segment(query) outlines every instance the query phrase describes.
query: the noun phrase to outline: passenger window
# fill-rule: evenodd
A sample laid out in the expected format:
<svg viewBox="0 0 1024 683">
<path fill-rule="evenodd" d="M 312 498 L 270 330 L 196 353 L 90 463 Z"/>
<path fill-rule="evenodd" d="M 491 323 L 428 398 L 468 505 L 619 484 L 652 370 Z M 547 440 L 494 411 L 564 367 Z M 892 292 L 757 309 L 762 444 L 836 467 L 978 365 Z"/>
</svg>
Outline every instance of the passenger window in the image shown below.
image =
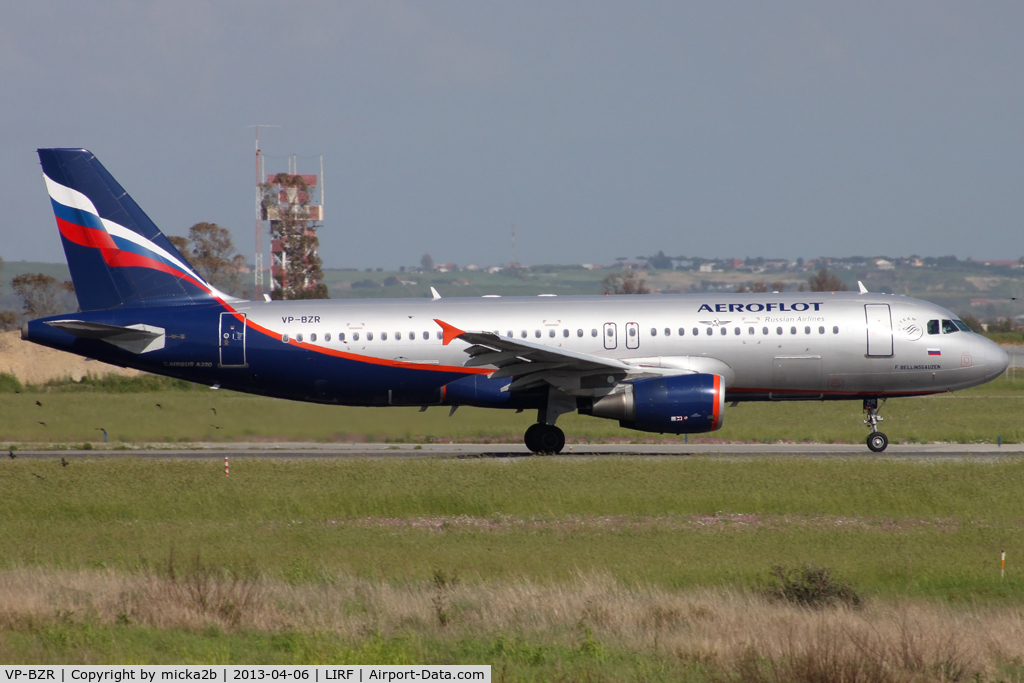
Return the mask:
<svg viewBox="0 0 1024 683">
<path fill-rule="evenodd" d="M 438 330 L 436 333 L 436 338 L 439 340 L 443 340 L 443 331 Z"/>
<path fill-rule="evenodd" d="M 596 337 L 598 336 L 598 332 L 596 328 L 593 328 L 591 334 L 592 337 Z"/>
<path fill-rule="evenodd" d="M 721 327 L 720 330 L 720 334 L 723 336 L 727 335 L 727 328 L 723 327 Z"/>
<path fill-rule="evenodd" d="M 952 320 L 944 319 L 942 321 L 942 333 L 947 334 L 957 332 L 959 331 L 957 327 Z"/>
<path fill-rule="evenodd" d="M 540 338 L 541 336 L 541 331 L 539 330 L 535 330 L 535 336 L 536 338 Z"/>
<path fill-rule="evenodd" d="M 631 337 L 635 337 L 637 332 L 635 327 L 630 327 L 628 331 L 628 335 Z"/>
<path fill-rule="evenodd" d="M 671 334 L 671 329 L 669 328 L 665 328 L 664 331 L 664 335 L 666 336 L 670 336 Z"/>
<path fill-rule="evenodd" d="M 554 329 L 550 329 L 549 332 L 549 336 L 550 338 L 554 338 L 555 336 L 555 331 Z"/>
<path fill-rule="evenodd" d="M 429 332 L 425 331 L 422 334 L 422 338 L 425 340 L 429 340 Z"/>
<path fill-rule="evenodd" d="M 527 338 L 528 334 L 526 330 L 522 330 L 521 333 L 521 338 Z"/>
<path fill-rule="evenodd" d="M 606 334 L 609 338 L 613 336 L 613 331 L 610 327 L 606 330 Z"/>
<path fill-rule="evenodd" d="M 382 332 L 381 335 L 381 339 L 382 341 L 386 341 L 388 337 L 388 335 L 386 332 Z"/>
<path fill-rule="evenodd" d="M 286 333 L 282 335 L 282 342 L 284 343 L 288 343 L 290 338 L 288 334 Z"/>
<path fill-rule="evenodd" d="M 678 330 L 678 335 L 681 336 L 685 336 L 685 329 L 681 327 Z"/>
<path fill-rule="evenodd" d="M 563 336 L 564 338 L 568 338 L 570 335 L 570 333 L 568 329 L 566 328 L 567 329 L 563 329 Z"/>
<path fill-rule="evenodd" d="M 769 328 L 767 327 L 763 327 L 762 331 L 763 335 L 768 335 L 769 333 Z"/>
<path fill-rule="evenodd" d="M 315 342 L 317 341 L 317 337 L 316 333 L 312 333 L 310 336 L 310 340 L 311 342 Z"/>
<path fill-rule="evenodd" d="M 582 328 L 579 328 L 577 331 L 577 336 L 578 338 L 582 338 L 584 336 L 584 332 Z"/>
<path fill-rule="evenodd" d="M 819 326 L 818 330 L 819 334 L 825 334 L 825 330 L 824 326 Z"/>
<path fill-rule="evenodd" d="M 839 332 L 839 327 L 837 326 L 833 326 L 833 334 L 838 334 Z"/>
<path fill-rule="evenodd" d="M 692 331 L 694 336 L 696 336 L 700 333 L 699 332 L 698 328 L 694 327 Z"/>
<path fill-rule="evenodd" d="M 791 329 L 791 334 L 793 335 L 797 334 L 797 328 L 794 326 L 792 326 Z"/>
<path fill-rule="evenodd" d="M 344 333 L 339 333 L 338 338 L 339 342 L 345 342 L 346 338 L 346 334 Z"/>
<path fill-rule="evenodd" d="M 303 335 L 304 334 L 300 333 L 296 335 L 296 341 L 298 342 L 302 342 L 303 340 Z"/>
<path fill-rule="evenodd" d="M 415 333 L 410 331 L 408 334 L 408 338 L 410 341 L 414 341 L 415 339 Z"/>
<path fill-rule="evenodd" d="M 707 335 L 710 336 L 713 334 L 713 329 L 710 327 L 708 327 L 707 330 Z"/>
<path fill-rule="evenodd" d="M 777 333 L 778 335 L 782 335 L 783 333 L 783 328 L 781 327 L 777 327 Z"/>
<path fill-rule="evenodd" d="M 655 328 L 651 328 L 650 333 L 650 334 L 652 337 L 656 337 L 657 335 L 657 329 Z"/>
<path fill-rule="evenodd" d="M 367 340 L 368 341 L 372 341 L 374 337 L 374 336 L 372 332 L 367 332 L 366 336 Z"/>
<path fill-rule="evenodd" d="M 806 326 L 805 329 L 805 334 L 811 334 L 811 328 L 810 326 Z"/>
<path fill-rule="evenodd" d="M 753 327 L 749 327 L 748 330 L 748 334 L 750 335 L 754 335 L 755 333 L 755 328 Z"/>
<path fill-rule="evenodd" d="M 396 340 L 400 340 L 402 339 L 402 335 L 401 332 L 396 332 L 395 334 L 395 338 Z"/>
<path fill-rule="evenodd" d="M 741 333 L 741 328 L 737 327 L 734 330 L 735 335 L 740 335 Z"/>
<path fill-rule="evenodd" d="M 935 335 L 939 334 L 939 320 L 935 319 L 927 321 L 927 333 L 930 335 Z"/>
<path fill-rule="evenodd" d="M 356 332 L 354 333 L 353 334 L 353 340 L 355 341 L 359 341 L 360 337 L 360 333 Z"/>
<path fill-rule="evenodd" d="M 331 341 L 331 333 L 325 333 L 324 338 L 326 343 Z"/>
</svg>

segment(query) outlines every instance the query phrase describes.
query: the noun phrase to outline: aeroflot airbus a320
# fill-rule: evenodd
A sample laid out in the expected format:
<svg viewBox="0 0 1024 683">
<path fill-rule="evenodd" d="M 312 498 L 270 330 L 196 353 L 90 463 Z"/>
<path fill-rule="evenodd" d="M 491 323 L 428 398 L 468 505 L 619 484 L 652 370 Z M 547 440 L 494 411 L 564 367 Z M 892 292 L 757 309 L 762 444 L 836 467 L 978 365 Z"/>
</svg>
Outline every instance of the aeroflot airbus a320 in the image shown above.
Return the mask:
<svg viewBox="0 0 1024 683">
<path fill-rule="evenodd" d="M 682 434 L 715 431 L 722 426 L 726 401 L 863 400 L 868 416 L 868 448 L 884 451 L 889 439 L 877 429 L 878 399 L 924 395 L 971 387 L 994 379 L 1007 368 L 1008 356 L 999 346 L 972 332 L 951 312 L 928 302 L 900 296 L 860 293 L 791 293 L 704 295 L 540 297 L 371 300 L 243 301 L 223 294 L 203 279 L 89 151 L 82 149 L 43 149 L 38 152 L 81 311 L 33 320 L 22 328 L 23 339 L 109 363 L 248 393 L 319 403 L 358 406 L 473 406 L 537 411 L 537 421 L 525 431 L 525 444 L 534 452 L 560 452 L 566 437 L 554 423 L 561 414 L 573 412 L 619 421 L 623 427 L 649 432 Z"/>
</svg>

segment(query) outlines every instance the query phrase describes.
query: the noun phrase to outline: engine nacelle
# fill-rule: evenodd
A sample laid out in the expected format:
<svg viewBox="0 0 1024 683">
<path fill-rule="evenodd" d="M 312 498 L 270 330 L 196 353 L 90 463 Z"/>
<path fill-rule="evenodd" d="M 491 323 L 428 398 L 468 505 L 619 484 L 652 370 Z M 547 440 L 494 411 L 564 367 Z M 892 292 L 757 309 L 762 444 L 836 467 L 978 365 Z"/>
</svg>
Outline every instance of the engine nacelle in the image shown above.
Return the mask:
<svg viewBox="0 0 1024 683">
<path fill-rule="evenodd" d="M 679 434 L 715 431 L 722 426 L 724 414 L 725 383 L 719 374 L 689 374 L 642 379 L 625 385 L 624 391 L 606 396 L 595 402 L 589 409 L 580 411 L 593 416 L 619 420 L 621 426 L 642 431 Z"/>
</svg>

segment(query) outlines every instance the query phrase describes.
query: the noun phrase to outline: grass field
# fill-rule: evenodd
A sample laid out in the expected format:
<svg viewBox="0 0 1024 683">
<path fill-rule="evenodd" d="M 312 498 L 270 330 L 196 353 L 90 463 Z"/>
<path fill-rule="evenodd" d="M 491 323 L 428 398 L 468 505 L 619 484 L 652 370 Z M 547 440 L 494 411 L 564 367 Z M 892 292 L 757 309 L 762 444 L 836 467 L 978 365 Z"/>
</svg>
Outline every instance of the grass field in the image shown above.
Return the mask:
<svg viewBox="0 0 1024 683">
<path fill-rule="evenodd" d="M 250 396 L 152 377 L 134 379 L 110 378 L 104 382 L 67 382 L 47 387 L 16 388 L 0 380 L 0 443 L 102 442 L 102 427 L 114 443 L 264 440 L 301 441 L 378 441 L 411 442 L 439 441 L 520 442 L 525 429 L 535 420 L 535 414 L 462 407 L 450 418 L 447 408 L 433 408 L 422 414 L 415 408 L 355 408 L 327 406 Z M 891 400 L 884 407 L 882 428 L 893 442 L 1022 442 L 1024 438 L 1024 374 L 1016 382 L 1004 377 L 984 386 L 952 394 Z M 744 403 L 726 410 L 724 427 L 717 432 L 690 437 L 695 441 L 862 443 L 867 434 L 859 402 L 836 402 Z M 616 422 L 571 414 L 558 419 L 570 442 L 633 442 L 678 441 L 682 439 L 621 429 Z"/>
<path fill-rule="evenodd" d="M 870 680 L 966 680 L 976 673 L 986 679 L 1020 680 L 1024 653 L 1024 500 L 1024 461 L 911 462 L 872 458 L 809 459 L 790 457 L 731 459 L 633 457 L 280 461 L 237 457 L 227 478 L 216 460 L 162 461 L 125 457 L 70 460 L 4 459 L 0 467 L 0 659 L 7 661 L 483 662 L 505 672 L 505 680 L 839 680 L 803 677 L 798 668 L 877 664 L 890 673 Z M 809 563 L 830 568 L 868 600 L 863 610 L 807 610 L 768 601 L 759 594 L 773 565 L 797 567 Z M 1010 558 L 1005 578 L 999 576 L 999 551 Z"/>
</svg>

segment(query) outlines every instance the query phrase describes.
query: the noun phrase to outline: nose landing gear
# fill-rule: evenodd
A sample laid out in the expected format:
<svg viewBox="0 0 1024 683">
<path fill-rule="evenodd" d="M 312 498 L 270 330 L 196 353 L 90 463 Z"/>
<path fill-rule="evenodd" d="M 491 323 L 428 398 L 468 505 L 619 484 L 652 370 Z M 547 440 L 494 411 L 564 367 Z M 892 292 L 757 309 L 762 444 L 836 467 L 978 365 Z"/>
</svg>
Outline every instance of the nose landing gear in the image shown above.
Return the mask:
<svg viewBox="0 0 1024 683">
<path fill-rule="evenodd" d="M 867 414 L 867 418 L 864 422 L 869 428 L 871 432 L 867 438 L 866 442 L 869 450 L 876 453 L 884 451 L 888 445 L 888 437 L 883 433 L 878 430 L 877 423 L 884 419 L 877 414 L 880 408 L 877 397 L 863 400 L 863 409 Z"/>
<path fill-rule="evenodd" d="M 550 453 L 557 454 L 562 450 L 565 444 L 565 436 L 562 430 L 554 425 L 535 423 L 528 428 L 524 436 L 525 445 L 534 453 Z"/>
</svg>

